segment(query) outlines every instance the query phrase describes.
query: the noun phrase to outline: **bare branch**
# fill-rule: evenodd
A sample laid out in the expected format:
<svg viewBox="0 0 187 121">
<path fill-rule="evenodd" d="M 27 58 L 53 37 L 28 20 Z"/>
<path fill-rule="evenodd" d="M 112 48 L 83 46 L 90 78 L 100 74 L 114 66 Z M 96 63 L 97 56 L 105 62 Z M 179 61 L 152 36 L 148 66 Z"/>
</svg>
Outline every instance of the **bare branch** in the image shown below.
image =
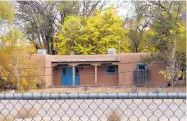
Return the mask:
<svg viewBox="0 0 187 121">
<path fill-rule="evenodd" d="M 162 5 L 160 1 L 155 2 L 157 1 L 148 1 L 154 5 L 156 5 L 163 9 L 166 13 L 167 12 L 171 19 L 172 17 L 172 16 L 170 12 L 169 13 L 169 9 L 168 11 L 165 6 Z M 170 2 L 170 4 L 171 4 L 171 3 Z"/>
</svg>

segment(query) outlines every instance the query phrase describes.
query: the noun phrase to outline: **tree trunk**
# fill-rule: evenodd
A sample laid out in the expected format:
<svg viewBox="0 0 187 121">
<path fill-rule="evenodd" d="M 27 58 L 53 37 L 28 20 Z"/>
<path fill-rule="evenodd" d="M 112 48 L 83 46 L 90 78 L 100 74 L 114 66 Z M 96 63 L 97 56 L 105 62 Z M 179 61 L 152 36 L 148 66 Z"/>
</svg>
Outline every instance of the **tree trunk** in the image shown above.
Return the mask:
<svg viewBox="0 0 187 121">
<path fill-rule="evenodd" d="M 138 48 L 135 48 L 135 52 L 138 53 Z"/>
<path fill-rule="evenodd" d="M 135 43 L 134 46 L 134 50 L 136 54 L 138 51 L 138 47 Z"/>
<path fill-rule="evenodd" d="M 171 56 L 173 57 L 171 57 L 172 61 L 172 77 L 171 75 L 172 79 L 171 77 L 172 81 L 171 79 L 172 83 L 172 89 L 174 85 L 173 85 L 176 74 L 176 36 L 174 32 L 174 46 L 173 51 Z"/>
<path fill-rule="evenodd" d="M 50 45 L 50 40 L 49 35 L 46 35 L 46 43 L 47 53 L 50 54 L 51 54 Z"/>
<path fill-rule="evenodd" d="M 185 70 L 184 76 L 184 80 L 186 83 L 186 72 Z"/>
<path fill-rule="evenodd" d="M 16 79 L 17 85 L 17 89 L 19 93 L 20 87 L 20 79 L 19 66 L 19 56 L 17 54 L 16 61 L 16 74 L 17 78 Z"/>
<path fill-rule="evenodd" d="M 52 55 L 56 55 L 56 50 L 54 48 L 53 42 L 53 38 L 54 37 L 50 36 L 51 40 L 51 45 L 50 43 L 51 47 L 51 53 Z"/>
</svg>

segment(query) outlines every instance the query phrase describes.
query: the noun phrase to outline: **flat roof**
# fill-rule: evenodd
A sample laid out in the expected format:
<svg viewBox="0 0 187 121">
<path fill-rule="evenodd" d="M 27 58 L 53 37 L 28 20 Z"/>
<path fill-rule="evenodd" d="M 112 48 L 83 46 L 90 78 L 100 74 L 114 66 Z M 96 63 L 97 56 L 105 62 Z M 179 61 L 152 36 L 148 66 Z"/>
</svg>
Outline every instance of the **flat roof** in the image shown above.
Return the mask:
<svg viewBox="0 0 187 121">
<path fill-rule="evenodd" d="M 51 63 L 68 63 L 83 62 L 81 63 L 86 62 L 118 62 L 120 61 L 118 57 L 118 55 L 70 55 L 66 56 L 53 56 L 51 60 Z"/>
<path fill-rule="evenodd" d="M 61 60 L 57 61 L 50 61 L 53 63 L 69 63 L 82 62 L 119 62 L 119 60 L 65 60 L 59 61 Z"/>
</svg>

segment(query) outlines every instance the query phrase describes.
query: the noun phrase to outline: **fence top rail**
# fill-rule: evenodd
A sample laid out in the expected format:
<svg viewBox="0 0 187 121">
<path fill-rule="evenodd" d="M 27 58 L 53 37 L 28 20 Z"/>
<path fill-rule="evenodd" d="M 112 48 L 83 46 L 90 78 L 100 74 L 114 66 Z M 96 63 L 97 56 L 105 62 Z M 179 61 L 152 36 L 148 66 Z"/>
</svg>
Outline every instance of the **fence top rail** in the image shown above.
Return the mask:
<svg viewBox="0 0 187 121">
<path fill-rule="evenodd" d="M 64 99 L 186 99 L 187 95 L 187 93 L 91 93 L 87 94 L 85 93 L 69 94 L 65 94 L 41 93 L 31 93 L 13 94 L 8 94 L 4 93 L 6 94 L 0 94 L 0 100 L 47 100 Z"/>
</svg>

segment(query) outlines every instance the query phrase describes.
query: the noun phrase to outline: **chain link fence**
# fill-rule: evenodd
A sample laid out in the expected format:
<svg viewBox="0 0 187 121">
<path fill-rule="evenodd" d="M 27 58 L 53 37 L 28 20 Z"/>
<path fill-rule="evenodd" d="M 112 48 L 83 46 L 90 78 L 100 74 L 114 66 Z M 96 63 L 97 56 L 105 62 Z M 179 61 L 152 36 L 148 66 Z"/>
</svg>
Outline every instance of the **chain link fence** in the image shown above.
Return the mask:
<svg viewBox="0 0 187 121">
<path fill-rule="evenodd" d="M 92 93 L 88 94 L 84 93 L 78 94 L 72 94 L 38 93 L 25 93 L 21 94 L 0 94 L 0 121 L 186 121 L 186 93 Z"/>
</svg>

